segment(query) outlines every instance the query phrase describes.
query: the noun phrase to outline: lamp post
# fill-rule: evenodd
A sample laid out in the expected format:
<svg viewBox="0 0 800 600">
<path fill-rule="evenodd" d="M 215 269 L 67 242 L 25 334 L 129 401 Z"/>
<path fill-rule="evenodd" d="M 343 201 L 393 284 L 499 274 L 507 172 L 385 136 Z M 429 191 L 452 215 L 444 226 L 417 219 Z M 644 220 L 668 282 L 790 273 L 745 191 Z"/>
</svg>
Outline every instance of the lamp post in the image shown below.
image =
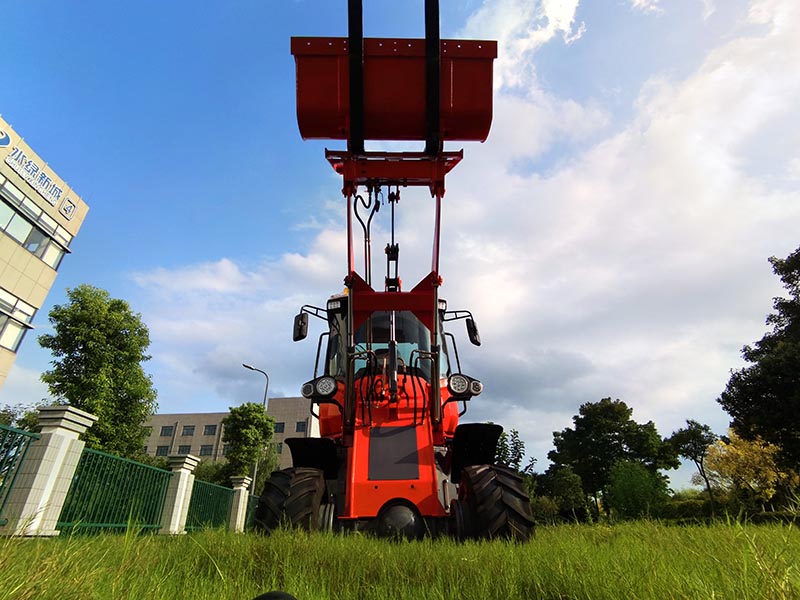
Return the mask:
<svg viewBox="0 0 800 600">
<path fill-rule="evenodd" d="M 269 381 L 269 377 L 266 372 L 251 365 L 250 364 L 242 363 L 242 366 L 247 369 L 261 373 L 265 376 L 266 380 L 265 391 L 264 389 L 263 405 L 266 412 L 267 407 L 268 395 Z"/>
<path fill-rule="evenodd" d="M 266 383 L 264 391 L 263 402 L 263 406 L 266 413 L 267 408 L 268 395 L 269 381 L 269 377 L 266 372 L 251 365 L 250 364 L 242 363 L 242 366 L 247 369 L 258 372 L 264 375 L 266 379 Z M 253 489 L 255 489 L 256 481 L 258 470 L 258 457 L 254 463 L 253 470 L 253 482 L 252 480 Z"/>
</svg>

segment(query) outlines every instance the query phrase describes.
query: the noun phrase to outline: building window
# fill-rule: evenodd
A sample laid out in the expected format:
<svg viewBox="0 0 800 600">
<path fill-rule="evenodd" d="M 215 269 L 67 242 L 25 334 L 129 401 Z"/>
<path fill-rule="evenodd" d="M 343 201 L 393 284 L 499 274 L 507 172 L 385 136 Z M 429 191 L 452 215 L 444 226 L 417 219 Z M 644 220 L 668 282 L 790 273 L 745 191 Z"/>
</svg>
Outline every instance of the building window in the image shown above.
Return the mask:
<svg viewBox="0 0 800 600">
<path fill-rule="evenodd" d="M 0 346 L 12 351 L 16 352 L 27 330 L 31 328 L 29 324 L 36 313 L 36 309 L 5 289 L 0 288 Z"/>
<path fill-rule="evenodd" d="M 216 424 L 212 424 L 210 425 L 205 425 L 203 435 L 216 435 L 217 430 L 217 426 Z"/>
<path fill-rule="evenodd" d="M 5 230 L 14 215 L 14 210 L 10 206 L 3 202 L 0 202 L 0 228 Z"/>
<path fill-rule="evenodd" d="M 174 431 L 174 426 L 162 426 L 161 429 L 160 436 L 163 437 L 170 437 L 173 435 Z"/>
<path fill-rule="evenodd" d="M 300 421 L 296 422 L 296 432 L 305 432 L 306 430 L 306 421 Z"/>
<path fill-rule="evenodd" d="M 285 423 L 283 422 L 276 422 L 274 426 L 274 433 L 284 433 Z"/>
<path fill-rule="evenodd" d="M 187 455 L 190 453 L 191 447 L 190 445 L 179 445 L 178 448 L 177 454 L 182 455 Z"/>
<path fill-rule="evenodd" d="M 223 445 L 222 451 L 222 455 L 224 456 L 228 454 L 230 447 L 230 446 L 226 444 L 227 445 Z"/>
<path fill-rule="evenodd" d="M 211 456 L 213 452 L 213 445 L 201 445 L 199 455 L 202 456 Z"/>
<path fill-rule="evenodd" d="M 34 227 L 23 243 L 23 246 L 30 252 L 40 258 L 46 246 L 47 237 L 44 233 Z"/>
<path fill-rule="evenodd" d="M 30 305 L 18 298 L 13 294 L 0 287 L 0 311 L 3 311 L 13 318 L 21 322 L 30 323 L 36 313 L 36 309 Z"/>
<path fill-rule="evenodd" d="M 20 214 L 15 214 L 8 225 L 6 227 L 6 233 L 22 244 L 23 244 L 33 229 L 33 225 Z"/>
<path fill-rule="evenodd" d="M 42 261 L 55 270 L 57 270 L 64 255 L 64 251 L 55 244 L 49 244 L 41 255 Z"/>
<path fill-rule="evenodd" d="M 168 456 L 169 446 L 157 446 L 156 451 L 156 456 Z"/>
<path fill-rule="evenodd" d="M 182 436 L 192 436 L 194 435 L 195 427 L 194 425 L 184 425 L 182 431 Z"/>
<path fill-rule="evenodd" d="M 283 443 L 281 442 L 279 443 L 277 443 L 277 453 L 280 454 L 282 453 Z"/>
<path fill-rule="evenodd" d="M 11 237 L 53 269 L 57 270 L 65 251 L 73 237 L 22 194 L 21 201 L 15 193 L 10 193 L 10 183 L 6 182 L 0 189 L 0 194 L 4 199 L 0 203 L 0 230 L 4 231 Z"/>
<path fill-rule="evenodd" d="M 7 315 L 0 313 L 0 346 L 12 351 L 16 352 L 29 326 L 26 326 L 20 323 L 15 319 Z"/>
</svg>

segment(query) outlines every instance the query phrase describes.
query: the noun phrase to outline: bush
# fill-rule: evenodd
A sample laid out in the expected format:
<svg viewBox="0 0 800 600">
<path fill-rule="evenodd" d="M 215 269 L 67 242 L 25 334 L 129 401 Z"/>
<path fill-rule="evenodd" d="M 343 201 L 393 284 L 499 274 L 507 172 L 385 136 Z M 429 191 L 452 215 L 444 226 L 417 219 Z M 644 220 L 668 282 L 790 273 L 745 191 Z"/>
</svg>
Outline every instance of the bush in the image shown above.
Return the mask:
<svg viewBox="0 0 800 600">
<path fill-rule="evenodd" d="M 197 465 L 194 472 L 195 478 L 198 480 L 216 484 L 226 487 L 233 487 L 230 478 L 233 473 L 230 465 L 226 462 L 219 462 L 215 463 L 208 461 L 203 461 Z"/>
<path fill-rule="evenodd" d="M 558 506 L 552 498 L 545 496 L 536 496 L 531 499 L 531 505 L 533 517 L 537 523 L 554 524 L 560 520 Z"/>
<path fill-rule="evenodd" d="M 667 519 L 693 520 L 703 520 L 711 516 L 710 504 L 707 499 L 695 498 L 688 498 L 684 499 L 678 498 L 671 498 L 663 505 L 660 517 Z"/>
<path fill-rule="evenodd" d="M 656 517 L 660 515 L 662 509 L 668 498 L 666 481 L 663 477 L 637 462 L 627 461 L 622 461 L 617 463 L 612 467 L 609 478 L 609 485 L 604 495 L 604 500 L 606 504 L 616 517 L 624 519 L 632 519 L 646 517 Z"/>
</svg>

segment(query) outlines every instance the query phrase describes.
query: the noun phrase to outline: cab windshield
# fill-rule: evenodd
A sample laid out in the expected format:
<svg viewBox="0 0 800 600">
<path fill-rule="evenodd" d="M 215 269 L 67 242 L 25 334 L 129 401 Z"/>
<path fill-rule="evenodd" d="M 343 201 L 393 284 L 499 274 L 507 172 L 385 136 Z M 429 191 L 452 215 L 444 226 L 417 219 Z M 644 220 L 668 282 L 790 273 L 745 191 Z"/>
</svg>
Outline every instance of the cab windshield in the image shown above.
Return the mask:
<svg viewBox="0 0 800 600">
<path fill-rule="evenodd" d="M 399 366 L 407 372 L 421 375 L 427 379 L 430 379 L 430 331 L 411 311 L 394 311 L 394 329 L 397 348 Z M 355 333 L 355 348 L 356 358 L 354 368 L 356 374 L 367 367 L 367 362 L 371 352 L 379 367 L 388 355 L 389 342 L 391 338 L 391 311 L 377 311 L 363 323 Z M 344 377 L 346 371 L 345 344 L 343 337 L 344 331 L 344 320 L 338 316 L 331 323 L 331 327 L 327 358 L 327 373 L 335 377 Z M 446 350 L 440 338 L 439 344 L 442 349 L 440 353 L 440 375 L 445 376 L 450 373 Z"/>
</svg>

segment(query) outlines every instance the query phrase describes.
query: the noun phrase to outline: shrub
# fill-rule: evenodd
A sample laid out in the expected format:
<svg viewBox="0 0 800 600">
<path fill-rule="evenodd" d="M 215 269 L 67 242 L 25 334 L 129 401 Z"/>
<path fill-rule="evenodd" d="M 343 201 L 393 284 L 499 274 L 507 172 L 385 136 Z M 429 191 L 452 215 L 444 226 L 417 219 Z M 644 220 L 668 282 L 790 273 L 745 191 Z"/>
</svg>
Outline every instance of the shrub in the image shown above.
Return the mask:
<svg viewBox="0 0 800 600">
<path fill-rule="evenodd" d="M 620 461 L 611 468 L 609 479 L 609 485 L 604 495 L 604 502 L 617 518 L 627 519 L 659 516 L 662 509 L 668 497 L 666 481 L 663 477 L 649 469 L 640 463 L 631 461 Z"/>
</svg>

